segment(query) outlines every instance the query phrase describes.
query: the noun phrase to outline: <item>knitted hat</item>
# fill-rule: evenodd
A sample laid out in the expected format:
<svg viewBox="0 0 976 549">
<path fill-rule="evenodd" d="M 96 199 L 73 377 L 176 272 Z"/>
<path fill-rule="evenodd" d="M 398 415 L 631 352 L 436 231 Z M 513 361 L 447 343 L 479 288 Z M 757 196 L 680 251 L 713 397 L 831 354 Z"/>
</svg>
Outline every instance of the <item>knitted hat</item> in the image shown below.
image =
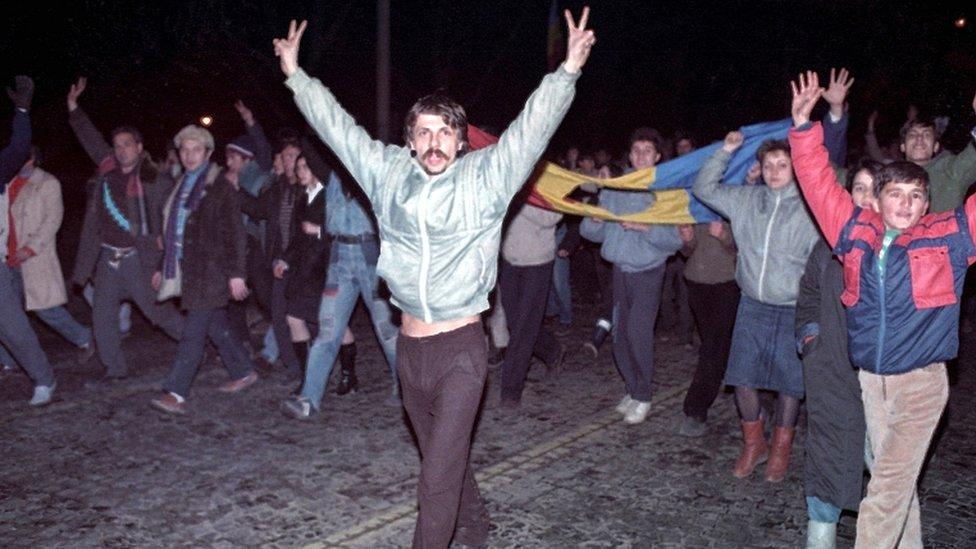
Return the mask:
<svg viewBox="0 0 976 549">
<path fill-rule="evenodd" d="M 226 150 L 236 152 L 247 158 L 253 158 L 255 155 L 254 150 L 255 148 L 253 139 L 249 136 L 245 134 L 237 137 L 226 146 Z"/>
</svg>

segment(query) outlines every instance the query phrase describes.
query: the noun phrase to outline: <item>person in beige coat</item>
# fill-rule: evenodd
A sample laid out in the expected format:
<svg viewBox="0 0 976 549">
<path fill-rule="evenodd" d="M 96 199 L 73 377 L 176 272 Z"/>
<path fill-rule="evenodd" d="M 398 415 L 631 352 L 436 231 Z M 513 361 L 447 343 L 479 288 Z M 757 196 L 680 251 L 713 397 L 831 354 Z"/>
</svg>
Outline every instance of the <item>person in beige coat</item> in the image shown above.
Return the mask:
<svg viewBox="0 0 976 549">
<path fill-rule="evenodd" d="M 9 229 L 6 241 L 7 265 L 12 275 L 12 288 L 19 293 L 27 311 L 33 311 L 44 323 L 81 350 L 78 359 L 85 363 L 93 354 L 92 331 L 76 321 L 66 309 L 67 295 L 56 247 L 56 235 L 62 221 L 63 207 L 60 183 L 54 176 L 38 167 L 39 151 L 34 146 L 31 156 L 8 186 L 9 209 L 2 214 L 8 216 Z M 12 367 L 16 362 L 0 345 L 0 363 Z"/>
</svg>

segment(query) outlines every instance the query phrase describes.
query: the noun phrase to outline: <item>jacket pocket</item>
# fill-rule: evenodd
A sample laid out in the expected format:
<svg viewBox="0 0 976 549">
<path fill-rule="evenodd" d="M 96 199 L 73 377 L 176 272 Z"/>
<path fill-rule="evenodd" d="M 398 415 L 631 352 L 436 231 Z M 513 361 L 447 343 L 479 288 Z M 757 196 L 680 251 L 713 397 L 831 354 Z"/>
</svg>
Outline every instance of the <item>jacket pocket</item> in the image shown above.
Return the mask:
<svg viewBox="0 0 976 549">
<path fill-rule="evenodd" d="M 916 307 L 920 309 L 940 307 L 952 304 L 957 301 L 954 288 L 954 280 L 952 266 L 947 245 L 933 247 L 925 247 L 908 250 L 911 278 L 912 295 Z"/>
<path fill-rule="evenodd" d="M 843 270 L 843 274 L 844 288 L 841 297 L 842 304 L 848 307 L 852 307 L 858 302 L 860 294 L 860 279 L 864 249 L 855 247 L 844 257 Z"/>
</svg>

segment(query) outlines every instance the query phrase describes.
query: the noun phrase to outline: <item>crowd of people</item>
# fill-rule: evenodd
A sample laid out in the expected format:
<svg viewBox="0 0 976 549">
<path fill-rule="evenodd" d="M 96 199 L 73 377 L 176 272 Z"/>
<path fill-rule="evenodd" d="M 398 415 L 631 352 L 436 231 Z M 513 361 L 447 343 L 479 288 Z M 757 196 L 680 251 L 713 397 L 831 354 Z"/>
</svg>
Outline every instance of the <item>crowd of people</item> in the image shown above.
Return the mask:
<svg viewBox="0 0 976 549">
<path fill-rule="evenodd" d="M 348 325 L 356 303 L 362 297 L 393 380 L 388 403 L 405 408 L 422 455 L 414 547 L 446 547 L 451 540 L 478 547 L 488 538 L 489 518 L 469 464 L 470 437 L 491 364 L 500 365 L 500 410 L 517 414 L 533 355 L 555 376 L 567 351 L 597 354 L 609 335 L 625 392 L 616 409 L 629 426 L 645 422 L 652 404 L 656 325 L 667 322 L 689 350 L 698 338 L 698 361 L 677 431 L 692 438 L 708 433 L 707 414 L 723 386 L 733 387 L 743 446 L 731 474 L 746 478 L 765 462 L 764 479 L 780 483 L 787 474 L 801 402 L 806 405 L 805 494 L 809 514 L 808 547 L 832 547 L 841 511 L 858 511 L 857 547 L 921 547 L 921 527 L 916 485 L 930 441 L 948 398 L 946 362 L 956 357 L 963 286 L 969 264 L 976 259 L 976 202 L 963 200 L 976 177 L 976 150 L 971 140 L 960 154 L 940 150 L 938 124 L 913 114 L 901 129 L 900 158 L 878 146 L 870 119 L 866 157 L 847 162 L 848 92 L 854 82 L 846 70 L 833 71 L 825 88 L 811 71 L 794 81 L 789 138 L 763 142 L 744 182 L 722 182 L 745 137 L 733 130 L 698 169 L 691 193 L 717 214 L 714 221 L 682 224 L 619 220 L 652 207 L 657 194 L 611 188 L 603 183 L 694 151 L 695 140 L 682 132 L 667 140 L 653 128 L 636 128 L 622 162 L 603 150 L 568 149 L 561 166 L 589 179 L 573 196 L 609 211 L 610 217 L 576 217 L 532 203 L 524 186 L 573 99 L 575 83 L 595 41 L 586 9 L 578 22 L 567 12 L 567 60 L 542 82 L 508 130 L 486 142 L 456 102 L 438 93 L 423 97 L 408 111 L 403 147 L 375 141 L 345 112 L 327 88 L 297 65 L 305 23 L 295 24 L 273 45 L 298 108 L 341 165 L 331 165 L 300 132 L 286 131 L 274 146 L 247 105 L 235 103 L 246 132 L 223 146 L 223 166 L 213 156 L 218 147 L 208 129 L 191 124 L 177 132 L 163 162 L 152 161 L 135 126 L 121 126 L 104 135 L 79 104 L 88 83 L 81 77 L 67 92 L 67 122 L 94 165 L 71 282 L 91 296 L 91 329 L 71 316 L 55 242 L 63 211 L 58 179 L 43 170 L 41 150 L 31 146 L 29 111 L 34 83 L 21 76 L 9 93 L 15 108 L 11 140 L 0 156 L 0 238 L 6 259 L 0 267 L 0 363 L 27 371 L 35 386 L 30 406 L 48 405 L 56 389 L 54 372 L 24 312 L 30 311 L 78 349 L 81 363 L 97 355 L 105 371 L 90 387 L 123 383 L 130 372 L 121 344 L 130 304 L 179 345 L 160 394 L 149 403 L 163 413 L 187 414 L 191 386 L 210 341 L 230 377 L 218 390 L 236 394 L 259 381 L 258 363 L 281 364 L 294 388 L 280 406 L 291 417 L 304 421 L 320 413 L 334 362 L 340 362 L 338 396 L 357 391 L 356 340 Z M 559 341 L 574 322 L 570 270 L 585 255 L 598 313 L 592 337 L 576 350 Z M 252 341 L 249 309 L 269 320 L 260 350 Z M 828 109 L 821 123 L 809 119 L 821 98 Z M 865 467 L 871 479 L 862 495 Z"/>
</svg>

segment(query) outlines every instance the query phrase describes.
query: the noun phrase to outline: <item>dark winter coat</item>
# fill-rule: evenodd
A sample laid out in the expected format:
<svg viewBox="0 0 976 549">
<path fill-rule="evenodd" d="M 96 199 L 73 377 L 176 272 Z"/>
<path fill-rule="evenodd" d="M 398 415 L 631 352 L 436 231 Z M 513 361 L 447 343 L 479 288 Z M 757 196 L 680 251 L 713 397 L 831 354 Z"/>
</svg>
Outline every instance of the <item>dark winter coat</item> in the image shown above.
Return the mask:
<svg viewBox="0 0 976 549">
<path fill-rule="evenodd" d="M 229 279 L 246 277 L 246 233 L 241 214 L 239 194 L 216 164 L 212 164 L 206 175 L 205 186 L 199 207 L 187 217 L 183 239 L 183 254 L 181 262 L 182 283 L 181 306 L 187 310 L 215 309 L 225 306 L 230 298 Z M 164 208 L 164 226 L 171 213 L 179 188 L 177 183 Z"/>
<path fill-rule="evenodd" d="M 842 265 L 832 254 L 826 242 L 820 241 L 811 252 L 800 282 L 796 313 L 796 325 L 798 344 L 807 336 L 817 336 L 802 348 L 807 412 L 807 438 L 805 444 L 805 495 L 817 497 L 842 509 L 857 510 L 861 499 L 865 436 L 865 421 L 858 375 L 848 356 L 846 314 L 840 298 L 844 288 Z"/>
</svg>

